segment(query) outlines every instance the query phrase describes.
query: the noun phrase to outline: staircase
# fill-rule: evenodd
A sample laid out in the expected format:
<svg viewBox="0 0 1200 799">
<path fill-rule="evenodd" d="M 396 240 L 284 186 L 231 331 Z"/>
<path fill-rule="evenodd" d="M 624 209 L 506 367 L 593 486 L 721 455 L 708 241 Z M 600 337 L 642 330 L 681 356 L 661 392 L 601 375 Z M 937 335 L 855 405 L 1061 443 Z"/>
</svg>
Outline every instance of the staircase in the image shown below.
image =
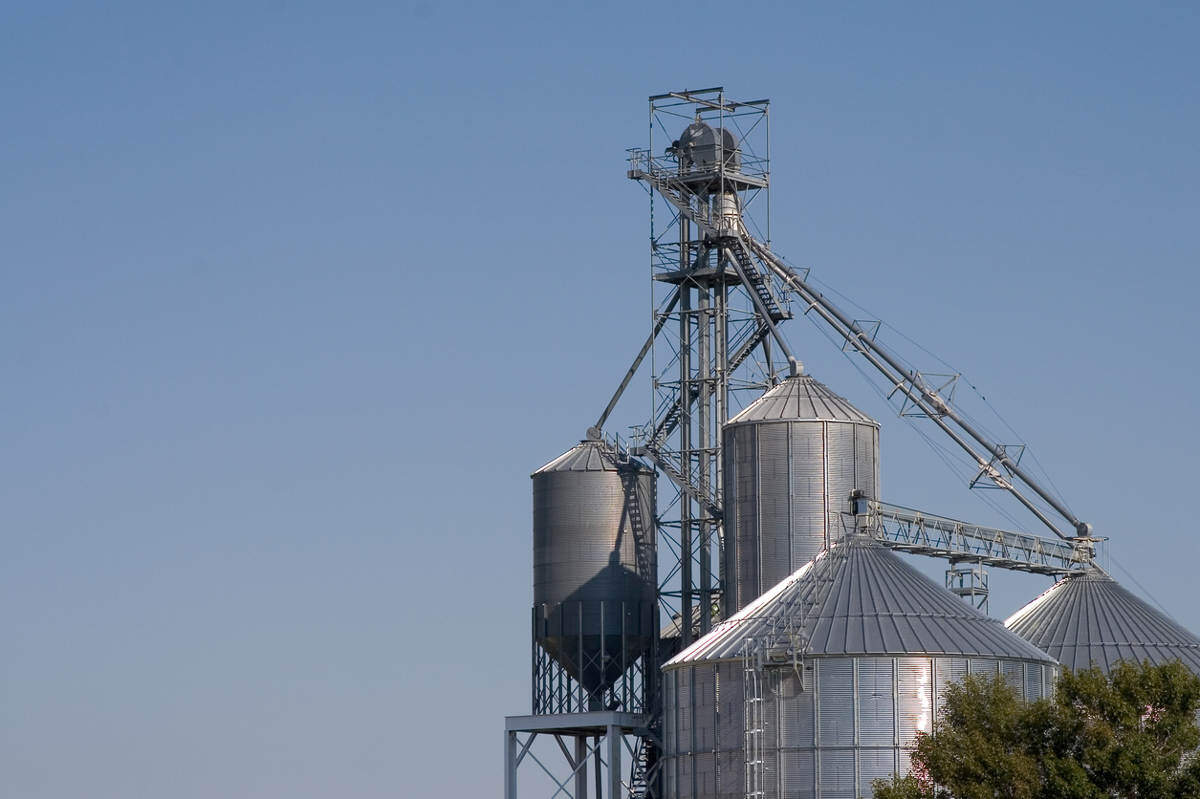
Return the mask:
<svg viewBox="0 0 1200 799">
<path fill-rule="evenodd" d="M 646 799 L 649 795 L 650 776 L 649 772 L 651 767 L 649 761 L 649 755 L 650 747 L 645 739 L 641 739 L 635 753 L 629 789 L 630 799 Z"/>
<path fill-rule="evenodd" d="M 741 274 L 748 283 L 747 288 L 756 293 L 772 322 L 777 323 L 791 318 L 792 314 L 788 311 L 782 308 L 766 277 L 755 266 L 749 255 L 746 247 L 739 238 L 730 238 L 726 242 L 729 251 L 737 261 Z"/>
<path fill-rule="evenodd" d="M 679 469 L 657 446 L 657 442 L 648 442 L 640 449 L 650 456 L 655 463 L 683 493 L 702 504 L 714 520 L 723 518 L 723 513 L 710 486 L 705 483 L 698 481 L 694 484 L 685 478 Z"/>
</svg>

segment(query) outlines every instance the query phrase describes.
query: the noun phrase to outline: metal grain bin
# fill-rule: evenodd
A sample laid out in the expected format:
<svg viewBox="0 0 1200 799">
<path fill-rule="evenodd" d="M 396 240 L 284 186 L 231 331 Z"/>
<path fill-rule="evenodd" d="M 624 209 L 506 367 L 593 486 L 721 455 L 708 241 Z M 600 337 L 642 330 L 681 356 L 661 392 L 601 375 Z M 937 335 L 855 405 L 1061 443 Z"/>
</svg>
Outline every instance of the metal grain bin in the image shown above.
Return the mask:
<svg viewBox="0 0 1200 799">
<path fill-rule="evenodd" d="M 723 434 L 724 500 L 726 511 L 724 616 L 730 616 L 789 575 L 842 535 L 848 518 L 851 491 L 859 490 L 867 498 L 879 498 L 879 424 L 810 376 L 802 375 L 783 380 L 727 423 Z"/>
<path fill-rule="evenodd" d="M 1029 700 L 1049 695 L 1057 665 L 1051 657 L 961 600 L 867 537 L 846 537 L 664 665 L 664 782 L 666 799 L 743 799 L 750 785 L 766 799 L 872 796 L 871 781 L 907 771 L 918 733 L 929 731 L 949 684 L 969 673 L 1003 676 Z"/>
<path fill-rule="evenodd" d="M 1055 657 L 1065 667 L 1075 670 L 1095 665 L 1107 672 L 1119 661 L 1163 663 L 1177 659 L 1200 676 L 1200 639 L 1134 595 L 1098 567 L 1063 579 L 1011 616 L 1005 623 L 1009 629 Z"/>
<path fill-rule="evenodd" d="M 535 708 L 535 712 L 556 712 L 598 709 L 613 704 L 626 705 L 627 690 L 617 696 L 604 694 L 652 647 L 656 626 L 655 472 L 640 462 L 623 456 L 603 442 L 588 439 L 533 473 L 534 640 L 577 685 L 544 685 L 535 690 L 535 697 L 583 695 L 551 708 Z"/>
</svg>

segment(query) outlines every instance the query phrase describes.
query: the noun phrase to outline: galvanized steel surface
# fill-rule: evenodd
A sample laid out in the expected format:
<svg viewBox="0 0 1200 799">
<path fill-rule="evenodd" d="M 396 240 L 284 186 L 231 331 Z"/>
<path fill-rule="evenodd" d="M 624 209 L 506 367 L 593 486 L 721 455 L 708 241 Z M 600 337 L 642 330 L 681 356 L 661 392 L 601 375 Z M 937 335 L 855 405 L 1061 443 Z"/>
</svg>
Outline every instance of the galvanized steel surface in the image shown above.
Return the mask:
<svg viewBox="0 0 1200 799">
<path fill-rule="evenodd" d="M 731 616 L 841 536 L 848 523 L 851 492 L 858 491 L 868 498 L 878 498 L 878 424 L 810 376 L 802 375 L 785 379 L 749 406 L 724 428 L 724 450 L 726 527 L 724 612 Z"/>
<path fill-rule="evenodd" d="M 764 799 L 871 796 L 871 781 L 908 771 L 911 753 L 920 733 L 929 733 L 949 685 L 970 673 L 1007 678 L 1027 701 L 1043 698 L 1051 692 L 1055 666 L 1044 662 L 1013 661 L 1000 658 L 948 658 L 928 656 L 893 657 L 815 657 L 805 662 L 803 683 L 791 666 L 764 671 L 761 755 Z M 745 792 L 744 671 L 737 661 L 701 663 L 668 671 L 664 679 L 664 786 L 666 799 L 743 799 Z"/>
<path fill-rule="evenodd" d="M 1065 666 L 1074 670 L 1094 664 L 1107 672 L 1120 660 L 1159 664 L 1177 659 L 1194 672 L 1200 675 L 1200 639 L 1127 590 L 1099 568 L 1066 577 L 1010 617 L 1005 623 L 1008 628 L 1055 657 Z"/>
<path fill-rule="evenodd" d="M 666 663 L 667 669 L 698 662 L 740 658 L 745 643 L 760 638 L 768 630 L 784 626 L 780 616 L 808 603 L 797 600 L 819 589 L 826 594 L 795 623 L 807 641 L 807 655 L 927 654 L 997 657 L 1053 663 L 1052 658 L 993 619 L 966 604 L 877 543 L 862 536 L 853 536 L 837 543 L 817 559 L 829 559 L 819 580 L 811 578 L 816 560 L 809 563 Z"/>
<path fill-rule="evenodd" d="M 654 473 L 650 467 L 634 459 L 620 459 L 612 447 L 601 440 L 585 440 L 538 469 L 530 476 L 536 479 L 538 475 L 554 472 L 571 471 L 617 471 L 632 470 L 650 475 Z"/>
<path fill-rule="evenodd" d="M 654 472 L 636 461 L 618 459 L 614 449 L 599 441 L 585 441 L 533 473 L 534 640 L 586 688 L 593 700 L 650 647 L 656 632 L 657 578 Z"/>
<path fill-rule="evenodd" d="M 656 478 L 652 470 L 637 462 L 619 463 L 613 451 L 601 442 L 586 440 L 533 474 L 534 604 L 587 600 L 656 600 L 656 534 L 654 523 Z"/>
<path fill-rule="evenodd" d="M 729 425 L 766 421 L 784 421 L 797 419 L 857 422 L 878 426 L 878 422 L 852 405 L 849 401 L 835 393 L 810 375 L 805 374 L 787 378 L 751 404 L 729 421 Z"/>
</svg>

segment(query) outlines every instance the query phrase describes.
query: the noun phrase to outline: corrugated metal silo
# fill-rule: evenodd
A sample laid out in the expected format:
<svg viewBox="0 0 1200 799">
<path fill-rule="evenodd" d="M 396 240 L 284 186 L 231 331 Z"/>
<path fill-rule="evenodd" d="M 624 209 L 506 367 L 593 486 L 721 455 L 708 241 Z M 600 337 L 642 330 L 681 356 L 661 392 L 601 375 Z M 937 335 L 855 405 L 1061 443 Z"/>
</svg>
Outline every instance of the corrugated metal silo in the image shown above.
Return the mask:
<svg viewBox="0 0 1200 799">
<path fill-rule="evenodd" d="M 611 446 L 588 439 L 533 473 L 534 593 L 534 640 L 582 687 L 586 695 L 583 707 L 566 706 L 573 710 L 602 709 L 605 692 L 654 642 L 656 614 L 655 473 L 641 462 L 620 456 Z M 535 708 L 535 712 L 560 711 L 564 708 Z"/>
<path fill-rule="evenodd" d="M 1009 629 L 1055 657 L 1065 667 L 1076 670 L 1095 664 L 1107 673 L 1118 661 L 1163 663 L 1178 659 L 1196 674 L 1200 674 L 1200 639 L 1127 590 L 1101 569 L 1094 568 L 1063 579 L 1011 616 L 1005 623 Z"/>
<path fill-rule="evenodd" d="M 879 424 L 809 375 L 789 376 L 732 419 L 724 428 L 725 573 L 724 615 L 729 617 L 808 561 L 842 534 L 851 492 L 858 489 L 866 498 L 879 498 Z"/>
<path fill-rule="evenodd" d="M 667 663 L 664 669 L 665 796 L 669 799 L 740 799 L 746 795 L 748 773 L 767 799 L 871 796 L 871 780 L 907 770 L 918 732 L 929 732 L 948 685 L 969 673 L 1000 675 L 1031 700 L 1049 693 L 1057 666 L 1052 658 L 916 571 L 898 556 L 862 535 L 843 539 Z M 753 668 L 743 653 L 772 639 L 785 646 L 766 651 L 764 668 Z M 758 752 L 747 763 L 746 743 L 757 738 Z M 800 645 L 803 656 L 794 659 L 784 647 Z"/>
</svg>

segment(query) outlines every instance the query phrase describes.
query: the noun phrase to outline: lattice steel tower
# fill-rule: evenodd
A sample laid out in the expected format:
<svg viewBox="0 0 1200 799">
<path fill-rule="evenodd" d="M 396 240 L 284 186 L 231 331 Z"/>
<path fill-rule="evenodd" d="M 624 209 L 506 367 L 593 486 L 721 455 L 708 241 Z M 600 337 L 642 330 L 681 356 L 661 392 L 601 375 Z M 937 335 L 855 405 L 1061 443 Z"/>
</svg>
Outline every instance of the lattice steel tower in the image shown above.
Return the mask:
<svg viewBox="0 0 1200 799">
<path fill-rule="evenodd" d="M 654 310 L 652 335 L 643 351 L 652 353 L 653 419 L 636 433 L 634 453 L 648 457 L 671 482 L 675 496 L 659 510 L 661 557 L 668 567 L 661 571 L 660 597 L 675 616 L 678 639 L 664 642 L 668 650 L 708 631 L 718 610 L 721 589 L 723 477 L 720 453 L 721 429 L 731 416 L 775 381 L 778 368 L 796 368 L 784 346 L 782 365 L 771 347 L 776 324 L 791 316 L 777 281 L 754 263 L 743 231 L 750 230 L 769 240 L 769 124 L 768 101 L 737 102 L 728 99 L 721 88 L 656 95 L 649 100 L 650 141 L 648 148 L 629 151 L 629 177 L 643 182 L 650 195 L 650 248 Z"/>
</svg>

